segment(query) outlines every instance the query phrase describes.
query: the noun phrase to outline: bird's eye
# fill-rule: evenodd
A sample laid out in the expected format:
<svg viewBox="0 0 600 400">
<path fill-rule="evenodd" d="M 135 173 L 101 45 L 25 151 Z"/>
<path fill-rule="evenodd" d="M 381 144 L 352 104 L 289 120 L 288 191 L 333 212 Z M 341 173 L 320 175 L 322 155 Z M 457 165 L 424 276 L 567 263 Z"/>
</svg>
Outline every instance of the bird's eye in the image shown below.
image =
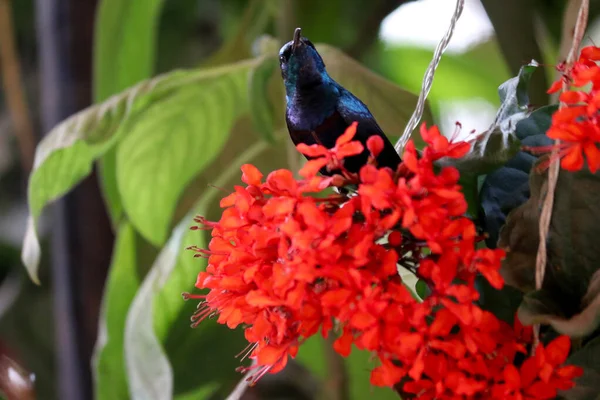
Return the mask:
<svg viewBox="0 0 600 400">
<path fill-rule="evenodd" d="M 289 59 L 291 55 L 292 50 L 291 47 L 286 47 L 280 54 L 280 62 L 287 62 Z"/>
</svg>

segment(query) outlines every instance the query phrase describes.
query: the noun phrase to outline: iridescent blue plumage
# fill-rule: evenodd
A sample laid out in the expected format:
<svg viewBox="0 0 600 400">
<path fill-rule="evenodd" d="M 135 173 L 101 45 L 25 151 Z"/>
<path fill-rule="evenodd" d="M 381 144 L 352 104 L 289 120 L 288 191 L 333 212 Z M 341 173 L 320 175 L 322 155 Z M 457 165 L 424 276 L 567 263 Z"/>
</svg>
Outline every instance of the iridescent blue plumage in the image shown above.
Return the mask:
<svg viewBox="0 0 600 400">
<path fill-rule="evenodd" d="M 359 122 L 355 140 L 361 141 L 366 148 L 362 154 L 345 159 L 345 168 L 352 172 L 357 172 L 367 161 L 366 140 L 373 135 L 380 136 L 384 142 L 384 148 L 377 159 L 379 166 L 386 166 L 395 170 L 401 160 L 392 145 L 384 134 L 365 104 L 331 78 L 326 71 L 324 62 L 312 43 L 305 38 L 300 37 L 300 32 L 298 28 L 293 39 L 280 49 L 280 65 L 286 91 L 286 121 L 291 138 L 295 144 L 304 143 L 309 145 L 318 143 L 329 148 L 334 147 L 337 138 L 344 133 L 347 127 L 354 121 Z M 322 174 L 329 174 L 324 169 Z"/>
</svg>

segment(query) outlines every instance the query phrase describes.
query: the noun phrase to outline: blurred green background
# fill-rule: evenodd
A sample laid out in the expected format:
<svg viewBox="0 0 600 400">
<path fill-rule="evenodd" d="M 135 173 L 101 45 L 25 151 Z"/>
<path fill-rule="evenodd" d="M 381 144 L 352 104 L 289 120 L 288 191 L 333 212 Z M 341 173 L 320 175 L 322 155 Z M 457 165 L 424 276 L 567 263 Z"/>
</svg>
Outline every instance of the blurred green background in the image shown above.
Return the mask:
<svg viewBox="0 0 600 400">
<path fill-rule="evenodd" d="M 13 398 L 65 399 L 224 399 L 239 380 L 234 356 L 244 347 L 242 335 L 208 321 L 195 331 L 188 326 L 195 304 L 182 302 L 180 292 L 191 290 L 202 264 L 181 251 L 188 244 L 202 245 L 203 238 L 186 233 L 195 211 L 218 217 L 214 203 L 219 194 L 207 185 L 229 187 L 238 180 L 238 165 L 250 160 L 265 171 L 296 165 L 298 159 L 287 151 L 282 122 L 284 102 L 276 61 L 277 51 L 298 25 L 312 42 L 330 46 L 320 48 L 333 74 L 367 103 L 390 136 L 399 135 L 416 99 L 401 89 L 418 94 L 425 69 L 454 9 L 453 0 L 0 0 L 0 73 L 4 79 L 0 93 L 0 391 Z M 464 133 L 483 130 L 491 123 L 499 103 L 497 87 L 533 58 L 547 66 L 533 81 L 530 95 L 533 106 L 547 105 L 546 86 L 555 77 L 552 68 L 560 51 L 564 0 L 467 0 L 457 31 L 438 70 L 429 99 L 434 121 L 449 135 L 459 119 Z M 327 343 L 313 338 L 302 348 L 296 364 L 245 393 L 244 398 L 348 398 L 339 389 L 347 378 L 352 399 L 397 397 L 391 391 L 372 388 L 367 381 L 372 364 L 368 355 L 356 352 L 345 362 L 329 356 Z M 76 184 L 75 189 L 46 210 L 36 224 L 41 248 L 38 286 L 31 282 L 19 258 L 28 221 L 27 182 L 32 166 L 33 147 L 64 118 L 161 73 L 170 73 L 108 109 L 95 109 L 82 120 L 82 125 L 63 130 L 75 138 L 64 151 L 38 169 L 30 199 L 35 213 Z M 10 372 L 17 369 L 24 379 L 35 378 L 16 398 Z M 600 1 L 592 1 L 589 41 L 595 38 Z"/>
</svg>

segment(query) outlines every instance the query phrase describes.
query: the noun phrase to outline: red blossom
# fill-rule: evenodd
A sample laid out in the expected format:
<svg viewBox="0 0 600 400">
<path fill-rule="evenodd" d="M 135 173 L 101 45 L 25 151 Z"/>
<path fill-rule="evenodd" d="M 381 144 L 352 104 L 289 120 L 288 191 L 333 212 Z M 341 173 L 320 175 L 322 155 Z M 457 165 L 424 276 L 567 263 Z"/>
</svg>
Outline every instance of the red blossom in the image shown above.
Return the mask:
<svg viewBox="0 0 600 400">
<path fill-rule="evenodd" d="M 377 167 L 374 161 L 382 146 L 376 138 L 367 142 L 372 160 L 353 176 L 327 178 L 316 176 L 320 168 L 341 169 L 344 158 L 363 152 L 361 144 L 352 140 L 356 128 L 353 124 L 331 150 L 317 145 L 298 147 L 311 159 L 302 170 L 303 179 L 295 179 L 290 170 L 276 170 L 266 177 L 253 165 L 243 165 L 242 180 L 247 186 L 239 186 L 220 202 L 224 210 L 219 222 L 209 222 L 201 217 L 195 219 L 202 227 L 213 230 L 208 250 L 193 248 L 197 256 L 208 257 L 208 267 L 197 276 L 196 288 L 209 290 L 207 294 L 188 296 L 202 299 L 194 318 L 194 325 L 210 316 L 217 316 L 217 322 L 232 328 L 242 326 L 249 344 L 244 356 L 255 360 L 254 366 L 241 369 L 253 372 L 253 382 L 265 374 L 280 371 L 306 339 L 316 334 L 338 335 L 332 348 L 343 356 L 348 356 L 354 347 L 372 352 L 380 363 L 371 372 L 371 383 L 380 386 L 400 385 L 400 390 L 423 399 L 455 399 L 500 398 L 520 395 L 542 400 L 546 394 L 571 385 L 579 370 L 563 365 L 569 351 L 567 339 L 556 340 L 520 366 L 514 364 L 517 354 L 525 352 L 532 335 L 519 324 L 511 327 L 477 305 L 479 294 L 474 285 L 479 273 L 498 289 L 505 284 L 498 271 L 504 254 L 501 250 L 477 249 L 475 224 L 465 216 L 467 205 L 458 183 L 459 175 L 455 168 L 434 169 L 434 161 L 444 157 L 461 157 L 469 151 L 469 144 L 449 142 L 436 128 L 421 127 L 421 133 L 427 145 L 419 154 L 411 140 L 406 147 L 403 163 L 397 171 Z M 416 299 L 398 275 L 398 264 L 412 271 L 429 286 L 431 293 L 424 299 Z M 342 187 L 350 181 L 358 187 L 352 196 L 334 195 L 315 197 L 310 195 L 331 186 Z"/>
<path fill-rule="evenodd" d="M 553 93 L 558 92 L 564 84 L 580 87 L 590 85 L 590 91 L 572 90 L 563 91 L 560 96 L 560 101 L 566 105 L 554 113 L 551 126 L 547 133 L 548 138 L 561 140 L 559 155 L 561 159 L 561 167 L 566 170 L 575 171 L 582 169 L 586 164 L 590 171 L 594 173 L 600 169 L 600 131 L 598 111 L 600 107 L 600 67 L 595 63 L 599 60 L 600 48 L 593 46 L 582 48 L 579 60 L 570 68 L 565 70 L 565 65 L 561 64 L 556 68 L 564 74 L 558 81 L 554 82 L 548 92 Z M 533 148 L 534 151 L 546 151 L 550 148 Z"/>
</svg>

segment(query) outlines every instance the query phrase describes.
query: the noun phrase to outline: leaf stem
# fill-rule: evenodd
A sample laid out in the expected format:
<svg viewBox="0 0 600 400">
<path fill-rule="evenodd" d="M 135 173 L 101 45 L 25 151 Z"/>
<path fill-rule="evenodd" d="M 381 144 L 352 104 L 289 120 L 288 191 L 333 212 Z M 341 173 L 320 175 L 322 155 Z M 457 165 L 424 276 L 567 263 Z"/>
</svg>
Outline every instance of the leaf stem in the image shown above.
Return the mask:
<svg viewBox="0 0 600 400">
<path fill-rule="evenodd" d="M 333 345 L 336 339 L 336 338 L 332 333 L 324 342 L 324 346 L 325 358 L 328 370 L 328 378 L 326 385 L 328 390 L 329 398 L 333 400 L 349 400 L 350 396 L 349 379 L 344 358 L 335 351 Z"/>
</svg>

